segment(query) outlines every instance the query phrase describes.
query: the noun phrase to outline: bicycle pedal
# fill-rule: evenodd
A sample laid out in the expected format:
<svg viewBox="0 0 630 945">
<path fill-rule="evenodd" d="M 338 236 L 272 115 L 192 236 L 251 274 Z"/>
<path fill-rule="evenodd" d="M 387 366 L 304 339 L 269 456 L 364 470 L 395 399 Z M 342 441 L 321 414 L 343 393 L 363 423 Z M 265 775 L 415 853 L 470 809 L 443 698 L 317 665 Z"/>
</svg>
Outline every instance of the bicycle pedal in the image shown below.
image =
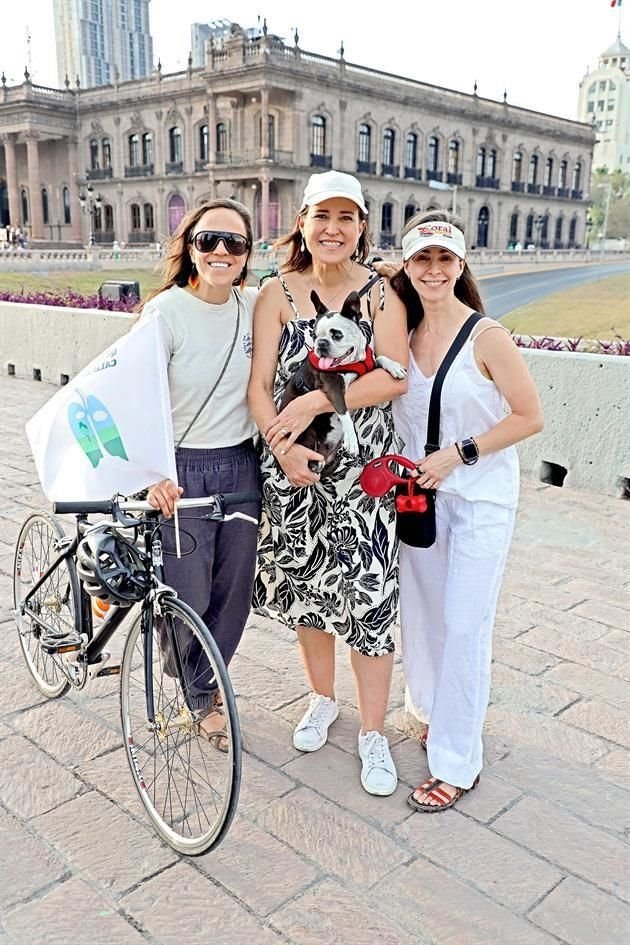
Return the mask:
<svg viewBox="0 0 630 945">
<path fill-rule="evenodd" d="M 64 654 L 81 651 L 81 641 L 71 642 L 66 642 L 62 641 L 58 642 L 47 641 L 42 641 L 41 646 L 44 651 L 49 655 Z"/>
<path fill-rule="evenodd" d="M 121 670 L 120 665 L 106 667 L 100 670 L 95 674 L 97 678 L 102 677 L 115 675 L 119 675 Z"/>
</svg>

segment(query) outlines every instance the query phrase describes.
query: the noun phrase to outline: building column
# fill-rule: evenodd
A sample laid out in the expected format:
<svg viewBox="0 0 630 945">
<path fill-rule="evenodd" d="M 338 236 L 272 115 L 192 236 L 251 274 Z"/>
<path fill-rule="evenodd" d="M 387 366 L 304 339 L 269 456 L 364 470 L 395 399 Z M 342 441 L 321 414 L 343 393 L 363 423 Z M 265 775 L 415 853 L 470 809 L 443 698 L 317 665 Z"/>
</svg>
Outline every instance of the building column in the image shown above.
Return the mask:
<svg viewBox="0 0 630 945">
<path fill-rule="evenodd" d="M 264 160 L 269 160 L 270 156 L 269 127 L 269 90 L 266 86 L 261 89 L 261 152 L 260 157 Z"/>
<path fill-rule="evenodd" d="M 27 152 L 27 163 L 30 201 L 31 239 L 36 240 L 44 240 L 43 213 L 41 191 L 41 182 L 38 145 L 38 135 L 33 132 L 27 132 L 25 136 Z"/>
<path fill-rule="evenodd" d="M 164 132 L 163 113 L 161 109 L 154 113 L 156 122 L 154 140 L 154 151 L 153 155 L 154 161 L 154 172 L 155 176 L 162 177 L 165 171 L 164 158 Z M 124 175 L 124 168 L 120 175 L 122 179 Z"/>
<path fill-rule="evenodd" d="M 78 196 L 79 190 L 78 153 L 78 143 L 77 139 L 69 136 L 67 149 L 68 153 L 68 163 L 69 169 L 68 184 L 70 203 L 70 215 L 71 219 L 70 228 L 70 233 L 71 239 L 82 243 L 81 209 Z M 63 205 L 60 211 L 63 212 Z"/>
<path fill-rule="evenodd" d="M 13 134 L 6 133 L 1 136 L 2 143 L 4 144 L 9 210 L 10 223 L 15 226 L 19 225 L 20 219 L 20 201 L 18 185 L 15 145 L 15 140 Z"/>
<path fill-rule="evenodd" d="M 214 94 L 209 94 L 208 99 L 208 163 L 213 166 L 216 162 L 216 130 L 217 120 L 216 97 Z"/>
<path fill-rule="evenodd" d="M 263 169 L 260 176 L 261 190 L 261 231 L 260 235 L 262 240 L 269 241 L 269 201 L 270 179 L 266 169 Z"/>
</svg>

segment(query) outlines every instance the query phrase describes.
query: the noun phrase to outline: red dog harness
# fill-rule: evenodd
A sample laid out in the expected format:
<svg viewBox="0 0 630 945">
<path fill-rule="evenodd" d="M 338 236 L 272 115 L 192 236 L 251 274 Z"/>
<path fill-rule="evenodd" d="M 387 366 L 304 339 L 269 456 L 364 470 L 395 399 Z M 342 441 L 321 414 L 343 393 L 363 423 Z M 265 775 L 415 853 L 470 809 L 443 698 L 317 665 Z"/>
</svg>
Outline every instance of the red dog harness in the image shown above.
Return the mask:
<svg viewBox="0 0 630 945">
<path fill-rule="evenodd" d="M 364 375 L 375 368 L 375 362 L 373 352 L 369 345 L 366 349 L 366 355 L 364 360 L 350 363 L 344 363 L 329 367 L 323 367 L 320 363 L 320 358 L 316 355 L 314 350 L 311 350 L 308 355 L 309 361 L 314 368 L 321 371 L 340 373 L 355 373 L 360 376 Z"/>
</svg>

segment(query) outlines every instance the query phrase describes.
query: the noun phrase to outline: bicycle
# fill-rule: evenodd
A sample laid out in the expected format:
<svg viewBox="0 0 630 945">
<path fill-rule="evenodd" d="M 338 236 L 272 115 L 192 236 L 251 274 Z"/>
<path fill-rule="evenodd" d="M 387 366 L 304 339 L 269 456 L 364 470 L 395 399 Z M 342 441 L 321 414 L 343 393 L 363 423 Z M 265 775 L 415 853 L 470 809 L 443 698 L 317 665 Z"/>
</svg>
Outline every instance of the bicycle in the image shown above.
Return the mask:
<svg viewBox="0 0 630 945">
<path fill-rule="evenodd" d="M 147 501 L 115 499 L 109 501 L 57 502 L 52 512 L 77 516 L 75 536 L 68 537 L 57 517 L 45 511 L 34 512 L 24 523 L 17 540 L 14 567 L 14 611 L 21 646 L 30 674 L 41 692 L 49 698 L 59 698 L 71 688 L 83 689 L 91 679 L 120 674 L 120 710 L 126 755 L 131 774 L 149 819 L 159 836 L 178 852 L 195 857 L 215 847 L 226 835 L 237 807 L 241 774 L 241 739 L 237 709 L 229 676 L 219 650 L 202 619 L 163 582 L 163 554 L 161 530 L 166 524 Z M 257 493 L 232 493 L 178 501 L 178 511 L 209 507 L 208 520 L 224 523 L 236 518 L 258 525 L 258 519 L 239 511 L 225 512 L 229 506 L 260 502 Z M 214 704 L 224 716 L 227 744 L 222 747 L 201 726 L 201 717 L 189 705 L 192 690 L 197 687 L 215 694 Z M 119 665 L 108 665 L 107 643 L 130 614 L 131 620 Z M 107 614 L 95 631 L 92 614 L 92 599 L 97 597 L 109 605 Z M 92 513 L 110 516 L 92 525 L 87 519 Z"/>
</svg>

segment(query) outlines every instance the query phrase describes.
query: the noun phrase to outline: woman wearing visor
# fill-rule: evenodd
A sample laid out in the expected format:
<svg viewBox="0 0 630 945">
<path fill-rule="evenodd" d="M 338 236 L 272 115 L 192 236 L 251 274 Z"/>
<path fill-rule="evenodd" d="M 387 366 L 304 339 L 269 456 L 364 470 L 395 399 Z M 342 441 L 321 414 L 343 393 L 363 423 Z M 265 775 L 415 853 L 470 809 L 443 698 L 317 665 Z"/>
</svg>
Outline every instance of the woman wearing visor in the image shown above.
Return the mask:
<svg viewBox="0 0 630 945">
<path fill-rule="evenodd" d="M 436 541 L 430 548 L 414 548 L 401 544 L 400 571 L 402 646 L 408 709 L 430 723 L 420 742 L 427 751 L 430 776 L 408 799 L 415 811 L 436 812 L 448 808 L 477 783 L 482 766 L 482 729 L 489 697 L 492 631 L 500 587 L 513 530 L 519 489 L 519 468 L 515 444 L 543 429 L 543 417 L 535 385 L 508 331 L 489 317 L 478 321 L 449 369 L 442 388 L 439 449 L 425 457 L 429 400 L 435 374 L 457 334 L 472 313 L 484 313 L 478 288 L 467 262 L 463 227 L 457 218 L 440 210 L 413 217 L 403 234 L 403 268 L 392 278 L 392 285 L 407 307 L 410 353 L 408 391 L 392 404 L 396 428 L 404 442 L 404 454 L 416 463 L 419 486 L 436 490 Z"/>
<path fill-rule="evenodd" d="M 179 496 L 200 497 L 215 493 L 260 492 L 259 462 L 252 439 L 257 430 L 248 410 L 247 395 L 252 353 L 252 323 L 256 289 L 244 287 L 252 241 L 252 224 L 247 208 L 232 199 L 215 199 L 188 213 L 169 242 L 162 285 L 144 302 L 141 318 L 159 317 L 167 362 L 179 486 L 166 479 L 149 488 L 148 500 L 168 518 Z M 246 522 L 234 521 L 228 530 L 204 518 L 204 509 L 188 510 L 181 527 L 196 540 L 194 553 L 178 559 L 174 554 L 173 529 L 164 529 L 165 580 L 200 615 L 216 642 L 227 666 L 235 652 L 249 614 L 256 559 L 257 530 Z M 224 720 L 212 694 L 192 679 L 187 679 L 190 706 L 200 719 L 200 732 L 213 741 L 220 750 L 227 751 Z M 195 667 L 198 654 L 187 653 L 187 665 Z M 241 510 L 253 516 L 260 511 L 247 505 Z"/>
</svg>

